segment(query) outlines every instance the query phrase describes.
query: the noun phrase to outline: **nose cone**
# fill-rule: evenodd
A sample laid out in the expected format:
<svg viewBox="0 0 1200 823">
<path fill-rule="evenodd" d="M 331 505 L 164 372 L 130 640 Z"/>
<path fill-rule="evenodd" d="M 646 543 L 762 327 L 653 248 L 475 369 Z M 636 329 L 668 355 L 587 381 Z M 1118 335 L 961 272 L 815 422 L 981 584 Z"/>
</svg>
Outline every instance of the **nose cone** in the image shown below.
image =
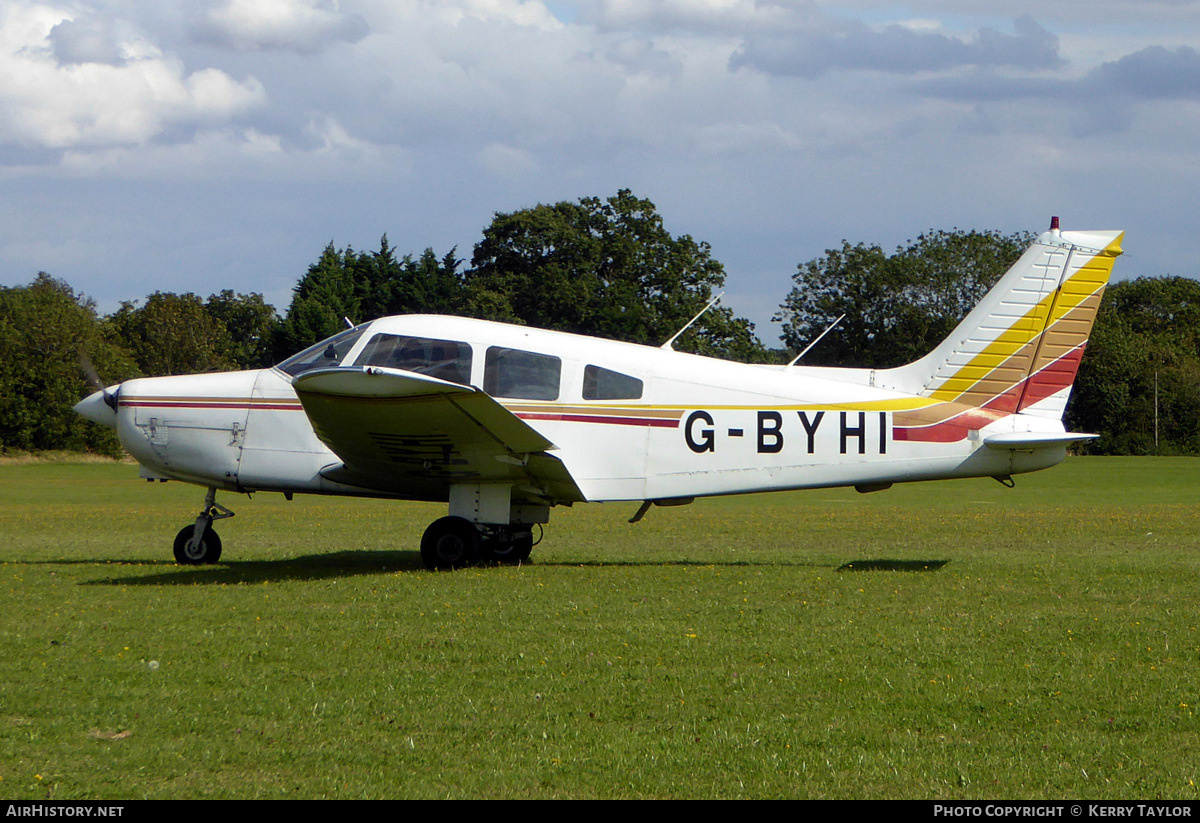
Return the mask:
<svg viewBox="0 0 1200 823">
<path fill-rule="evenodd" d="M 74 411 L 86 418 L 102 425 L 115 429 L 117 425 L 117 415 L 116 410 L 119 387 L 120 386 L 95 392 L 74 406 Z"/>
</svg>

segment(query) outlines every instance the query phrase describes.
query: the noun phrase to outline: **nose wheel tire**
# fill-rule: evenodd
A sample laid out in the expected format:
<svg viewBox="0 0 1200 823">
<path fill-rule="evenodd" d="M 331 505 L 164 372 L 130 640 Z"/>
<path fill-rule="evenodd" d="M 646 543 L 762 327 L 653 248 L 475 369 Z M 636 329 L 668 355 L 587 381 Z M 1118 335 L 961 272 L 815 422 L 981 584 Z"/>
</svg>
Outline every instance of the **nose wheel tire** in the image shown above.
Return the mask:
<svg viewBox="0 0 1200 823">
<path fill-rule="evenodd" d="M 212 564 L 218 562 L 222 549 L 221 539 L 213 528 L 207 528 L 199 542 L 195 541 L 195 524 L 187 526 L 180 530 L 174 541 L 174 555 L 176 562 L 182 565 L 195 565 Z"/>
</svg>

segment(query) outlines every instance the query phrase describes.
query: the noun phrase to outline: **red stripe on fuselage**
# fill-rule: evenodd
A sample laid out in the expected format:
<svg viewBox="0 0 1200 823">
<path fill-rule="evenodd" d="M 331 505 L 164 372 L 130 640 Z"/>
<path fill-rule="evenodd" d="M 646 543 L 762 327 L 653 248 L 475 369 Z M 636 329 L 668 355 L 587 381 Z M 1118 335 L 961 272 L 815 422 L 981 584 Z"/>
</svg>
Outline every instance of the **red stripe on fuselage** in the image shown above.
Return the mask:
<svg viewBox="0 0 1200 823">
<path fill-rule="evenodd" d="M 981 409 L 995 414 L 984 419 L 976 417 L 970 412 L 930 426 L 905 428 L 897 427 L 893 429 L 893 439 L 899 441 L 944 442 L 957 442 L 966 438 L 970 430 L 979 429 L 991 422 L 1022 410 L 1056 393 L 1073 385 L 1086 344 L 1082 344 L 986 403 Z M 1019 397 L 1021 406 L 1015 408 Z"/>
<path fill-rule="evenodd" d="M 1007 415 L 983 412 L 972 409 L 961 413 L 947 420 L 926 426 L 910 427 L 893 427 L 893 440 L 900 441 L 939 442 L 957 442 L 967 438 L 970 430 L 978 430 Z"/>
<path fill-rule="evenodd" d="M 965 427 L 957 424 L 943 423 L 931 426 L 918 428 L 893 428 L 893 441 L 937 442 L 941 443 L 956 442 L 966 439 L 969 430 Z"/>
<path fill-rule="evenodd" d="M 556 413 L 517 413 L 517 417 L 526 420 L 543 420 L 569 422 L 593 423 L 635 426 L 678 428 L 679 421 L 674 419 L 625 417 Z"/>
<path fill-rule="evenodd" d="M 297 411 L 302 410 L 302 406 L 297 402 L 293 403 L 253 403 L 246 401 L 202 401 L 172 400 L 129 400 L 121 399 L 118 404 L 123 407 L 140 408 L 214 409 L 260 409 Z"/>
</svg>

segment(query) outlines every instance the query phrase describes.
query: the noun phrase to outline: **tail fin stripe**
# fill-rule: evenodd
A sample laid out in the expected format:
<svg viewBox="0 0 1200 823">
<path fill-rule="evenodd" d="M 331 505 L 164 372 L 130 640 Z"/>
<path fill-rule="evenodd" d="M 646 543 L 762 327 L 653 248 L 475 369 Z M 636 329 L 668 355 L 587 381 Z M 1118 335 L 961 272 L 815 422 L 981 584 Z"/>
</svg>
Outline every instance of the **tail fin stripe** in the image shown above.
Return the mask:
<svg viewBox="0 0 1200 823">
<path fill-rule="evenodd" d="M 922 359 L 898 368 L 871 373 L 874 384 L 915 394 L 937 401 L 986 408 L 1001 416 L 1021 410 L 1040 417 L 1061 417 L 1086 342 L 1116 257 L 1121 254 L 1122 231 L 1070 232 L 1054 228 L 1041 235 L 940 345 Z"/>
<path fill-rule="evenodd" d="M 977 404 L 981 395 L 996 396 L 1003 394 L 1040 366 L 1057 358 L 1063 352 L 1084 342 L 1090 329 L 1114 257 L 1089 258 L 1060 288 L 1045 296 L 1019 320 L 940 384 L 929 396 L 939 400 Z M 1042 353 L 1043 344 L 1052 329 L 1054 333 L 1050 349 Z M 1013 372 L 1018 372 L 1020 376 L 1013 380 Z"/>
<path fill-rule="evenodd" d="M 1083 353 L 1087 343 L 1081 343 L 1069 352 L 1029 377 L 1025 384 L 1025 388 L 1017 411 L 1023 410 L 1062 390 L 1070 388 L 1075 379 Z"/>
<path fill-rule="evenodd" d="M 990 370 L 976 369 L 962 369 L 944 384 L 940 391 L 957 388 L 959 392 L 950 400 L 982 407 L 996 408 L 995 399 L 1011 395 L 1011 402 L 1004 403 L 1007 411 L 1015 411 L 1028 404 L 1021 402 L 1022 386 L 1028 375 L 1049 368 L 1073 351 L 1081 347 L 1086 339 L 1100 295 L 1095 295 L 1070 314 L 1063 317 L 1043 334 L 1028 342 L 1012 355 Z M 971 383 L 971 375 L 980 375 Z M 1071 371 L 1072 378 L 1077 365 Z"/>
</svg>

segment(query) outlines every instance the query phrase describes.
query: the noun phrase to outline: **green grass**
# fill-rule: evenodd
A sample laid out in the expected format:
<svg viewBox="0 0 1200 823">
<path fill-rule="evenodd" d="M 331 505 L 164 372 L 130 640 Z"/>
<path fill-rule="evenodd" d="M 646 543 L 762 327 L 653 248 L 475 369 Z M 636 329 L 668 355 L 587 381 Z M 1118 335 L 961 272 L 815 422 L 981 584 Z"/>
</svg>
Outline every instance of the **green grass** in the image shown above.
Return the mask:
<svg viewBox="0 0 1200 823">
<path fill-rule="evenodd" d="M 1200 619 L 1194 607 L 1200 567 L 1199 461 L 1185 458 L 1076 458 L 1049 472 L 1019 477 L 1012 491 L 986 479 L 924 484 L 868 495 L 836 490 L 698 501 L 688 508 L 652 509 L 639 525 L 625 523 L 637 506 L 606 504 L 556 511 L 531 565 L 440 573 L 424 571 L 414 546 L 441 506 L 322 498 L 218 497 L 240 515 L 221 524 L 226 564 L 186 569 L 170 562 L 170 540 L 202 503 L 199 487 L 138 482 L 130 465 L 34 463 L 0 465 L 0 798 L 361 797 L 691 797 L 1196 798 L 1200 771 Z"/>
</svg>

